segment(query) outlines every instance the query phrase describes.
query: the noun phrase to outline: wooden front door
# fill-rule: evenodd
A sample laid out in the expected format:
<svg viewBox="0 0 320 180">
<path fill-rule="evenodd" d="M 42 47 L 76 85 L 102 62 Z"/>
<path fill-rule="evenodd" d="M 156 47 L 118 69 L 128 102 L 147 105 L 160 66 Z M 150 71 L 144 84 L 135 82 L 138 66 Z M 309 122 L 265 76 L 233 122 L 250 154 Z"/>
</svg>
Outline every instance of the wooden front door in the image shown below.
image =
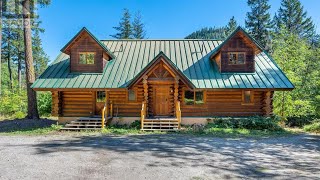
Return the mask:
<svg viewBox="0 0 320 180">
<path fill-rule="evenodd" d="M 163 86 L 165 87 L 155 87 L 154 90 L 154 115 L 157 116 L 169 116 L 169 94 L 170 88 L 167 86 Z"/>
</svg>

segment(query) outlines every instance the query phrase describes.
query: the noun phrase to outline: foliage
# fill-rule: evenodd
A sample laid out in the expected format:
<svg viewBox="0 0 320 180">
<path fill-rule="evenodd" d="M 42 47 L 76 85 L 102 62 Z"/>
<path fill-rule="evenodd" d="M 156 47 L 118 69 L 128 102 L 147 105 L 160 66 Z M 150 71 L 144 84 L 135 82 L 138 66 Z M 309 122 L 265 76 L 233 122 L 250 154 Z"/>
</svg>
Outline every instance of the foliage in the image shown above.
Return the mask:
<svg viewBox="0 0 320 180">
<path fill-rule="evenodd" d="M 234 17 L 235 16 L 232 16 L 227 25 L 222 27 L 205 27 L 192 33 L 185 37 L 185 39 L 216 39 L 223 40 L 229 35 L 236 29 L 238 25 Z"/>
<path fill-rule="evenodd" d="M 136 120 L 128 126 L 131 128 L 140 129 L 141 129 L 141 121 L 140 120 Z"/>
<path fill-rule="evenodd" d="M 37 100 L 38 102 L 38 107 L 39 115 L 42 116 L 49 116 L 51 113 L 52 100 L 51 93 L 49 92 L 40 92 L 39 91 Z"/>
<path fill-rule="evenodd" d="M 236 21 L 234 16 L 232 16 L 232 17 L 229 21 L 226 27 L 227 32 L 225 33 L 228 35 L 229 35 L 234 31 L 235 31 L 238 25 L 237 21 Z"/>
<path fill-rule="evenodd" d="M 320 56 L 319 49 L 315 49 L 310 46 L 307 41 L 300 39 L 299 36 L 290 32 L 286 29 L 282 28 L 279 33 L 275 33 L 272 41 L 273 45 L 273 57 L 277 63 L 295 86 L 295 90 L 288 92 L 276 92 L 274 96 L 274 112 L 279 115 L 284 119 L 288 117 L 301 117 L 315 115 L 318 107 L 316 98 L 320 92 L 319 84 L 320 68 L 320 64 L 318 60 Z"/>
<path fill-rule="evenodd" d="M 270 5 L 268 5 L 268 0 L 248 0 L 248 5 L 251 9 L 251 12 L 247 12 L 247 16 L 245 21 L 246 27 L 249 31 L 252 37 L 256 40 L 266 49 L 268 49 L 267 45 L 270 39 L 269 35 L 269 31 L 270 31 L 272 25 L 270 15 L 268 11 L 270 9 Z"/>
<path fill-rule="evenodd" d="M 146 32 L 144 28 L 144 24 L 142 22 L 142 17 L 140 12 L 137 12 L 135 15 L 134 21 L 132 23 L 132 38 L 135 39 L 144 39 L 146 34 Z"/>
<path fill-rule="evenodd" d="M 26 96 L 25 92 L 19 92 L 7 91 L 8 90 L 4 91 L 0 99 L 0 114 L 4 116 L 18 116 L 15 118 L 22 118 L 23 114 L 25 115 L 27 106 L 26 101 L 27 96 Z"/>
<path fill-rule="evenodd" d="M 120 21 L 118 26 L 116 27 L 112 27 L 118 32 L 114 35 L 109 35 L 112 37 L 118 39 L 144 39 L 146 34 L 146 32 L 144 28 L 144 24 L 142 22 L 142 17 L 140 12 L 137 12 L 135 15 L 133 22 L 131 22 L 131 15 L 128 9 L 124 9 L 123 12 L 123 16 Z"/>
<path fill-rule="evenodd" d="M 311 123 L 313 124 L 305 125 L 303 129 L 305 129 L 303 130 L 307 132 L 320 133 L 320 119 L 316 120 L 315 120 Z"/>
<path fill-rule="evenodd" d="M 307 17 L 307 13 L 303 8 L 302 3 L 298 0 L 282 0 L 281 5 L 281 6 L 278 11 L 274 18 L 274 22 L 276 26 L 276 31 L 278 32 L 281 30 L 282 26 L 291 33 L 298 35 L 301 38 L 312 38 L 315 34 L 315 27 L 311 17 Z"/>
<path fill-rule="evenodd" d="M 274 131 L 281 130 L 281 128 L 278 124 L 279 120 L 275 117 L 271 118 L 272 117 L 262 117 L 256 116 L 258 117 L 238 118 L 213 118 L 213 122 L 209 122 L 206 128 L 223 128 L 240 129 L 259 130 L 267 130 Z"/>
<path fill-rule="evenodd" d="M 120 21 L 118 26 L 116 27 L 112 27 L 118 32 L 114 35 L 110 35 L 113 37 L 117 39 L 131 39 L 132 31 L 132 27 L 130 22 L 131 16 L 131 15 L 128 9 L 124 9 L 123 12 L 123 16 Z"/>
<path fill-rule="evenodd" d="M 312 123 L 315 118 L 314 116 L 303 116 L 295 117 L 291 116 L 290 118 L 289 116 L 285 122 L 286 126 L 289 127 L 304 127 L 302 126 L 307 125 L 311 123 Z"/>
</svg>

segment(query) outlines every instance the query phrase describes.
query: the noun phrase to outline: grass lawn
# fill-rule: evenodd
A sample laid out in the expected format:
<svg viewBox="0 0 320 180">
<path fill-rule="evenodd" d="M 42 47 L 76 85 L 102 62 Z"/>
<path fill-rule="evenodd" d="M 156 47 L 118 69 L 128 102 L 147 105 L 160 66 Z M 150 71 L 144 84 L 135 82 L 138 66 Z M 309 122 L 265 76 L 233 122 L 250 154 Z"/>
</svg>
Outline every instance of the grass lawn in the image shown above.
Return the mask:
<svg viewBox="0 0 320 180">
<path fill-rule="evenodd" d="M 105 129 L 93 131 L 92 130 L 88 131 L 73 132 L 69 131 L 59 131 L 63 126 L 57 124 L 55 120 L 47 119 L 35 120 L 17 119 L 12 120 L 4 120 L 0 121 L 0 135 L 39 135 L 62 134 L 68 134 L 91 135 L 89 134 L 95 135 L 99 134 L 104 135 L 110 134 L 117 135 L 147 134 L 186 134 L 200 136 L 230 137 L 253 137 L 260 138 L 280 136 L 285 136 L 289 135 L 304 132 L 300 129 L 284 129 L 276 131 L 260 130 L 239 129 L 233 128 L 204 128 L 200 130 L 195 131 L 189 126 L 183 127 L 181 131 L 174 132 L 146 131 L 142 131 L 138 128 L 131 128 L 127 126 L 110 126 L 105 128 Z"/>
</svg>

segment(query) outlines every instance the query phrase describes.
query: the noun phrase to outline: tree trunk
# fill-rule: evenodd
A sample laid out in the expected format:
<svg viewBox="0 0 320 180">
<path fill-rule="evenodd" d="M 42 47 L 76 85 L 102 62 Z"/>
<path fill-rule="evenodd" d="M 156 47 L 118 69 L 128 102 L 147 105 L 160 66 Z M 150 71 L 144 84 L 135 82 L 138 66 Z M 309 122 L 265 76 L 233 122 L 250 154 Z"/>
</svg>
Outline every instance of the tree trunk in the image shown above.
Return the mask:
<svg viewBox="0 0 320 180">
<path fill-rule="evenodd" d="M 2 53 L 2 49 L 1 47 L 0 49 L 0 97 L 2 94 L 2 56 L 1 58 Z M 2 47 L 2 0 L 0 0 L 0 46 Z"/>
<path fill-rule="evenodd" d="M 10 45 L 11 47 L 10 40 L 9 38 L 7 39 L 8 43 L 7 41 L 8 49 L 7 63 L 9 75 L 9 87 L 12 91 L 13 87 L 13 81 L 12 76 L 11 61 L 11 50 Z M 11 33 L 9 30 L 9 34 Z"/>
<path fill-rule="evenodd" d="M 22 67 L 22 63 L 21 65 L 22 61 L 22 57 L 21 52 L 19 49 L 18 56 L 18 67 L 17 72 L 18 70 L 17 74 L 18 72 L 18 82 L 19 92 L 21 91 L 22 85 L 22 71 L 21 73 Z"/>
<path fill-rule="evenodd" d="M 22 1 L 23 11 L 24 39 L 25 53 L 26 83 L 27 87 L 28 105 L 28 113 L 26 118 L 33 119 L 39 119 L 39 116 L 37 106 L 37 102 L 36 93 L 31 87 L 35 80 L 35 75 L 33 63 L 32 46 L 31 28 L 30 11 L 30 0 L 24 0 Z"/>
</svg>

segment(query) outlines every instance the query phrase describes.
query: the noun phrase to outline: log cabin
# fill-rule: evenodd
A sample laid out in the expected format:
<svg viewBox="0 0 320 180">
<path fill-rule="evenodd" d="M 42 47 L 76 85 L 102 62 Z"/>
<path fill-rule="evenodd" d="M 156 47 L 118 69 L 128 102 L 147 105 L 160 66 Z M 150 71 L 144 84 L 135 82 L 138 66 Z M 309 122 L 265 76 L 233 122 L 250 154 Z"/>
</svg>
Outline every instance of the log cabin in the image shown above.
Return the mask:
<svg viewBox="0 0 320 180">
<path fill-rule="evenodd" d="M 137 120 L 141 121 L 141 129 L 146 130 L 160 129 L 165 130 L 180 129 L 181 124 L 201 124 L 206 123 L 208 118 L 216 116 L 270 116 L 273 112 L 272 99 L 275 91 L 289 91 L 295 87 L 276 63 L 246 31 L 239 27 L 224 40 L 183 39 L 179 40 L 133 40 L 129 39 L 111 40 L 99 40 L 89 31 L 85 28 L 81 29 L 62 49 L 60 54 L 57 58 L 33 84 L 32 88 L 36 91 L 50 91 L 52 95 L 52 115 L 58 117 L 60 123 L 67 123 L 66 129 L 82 128 L 91 129 L 104 127 L 109 123 L 129 124 Z"/>
</svg>

